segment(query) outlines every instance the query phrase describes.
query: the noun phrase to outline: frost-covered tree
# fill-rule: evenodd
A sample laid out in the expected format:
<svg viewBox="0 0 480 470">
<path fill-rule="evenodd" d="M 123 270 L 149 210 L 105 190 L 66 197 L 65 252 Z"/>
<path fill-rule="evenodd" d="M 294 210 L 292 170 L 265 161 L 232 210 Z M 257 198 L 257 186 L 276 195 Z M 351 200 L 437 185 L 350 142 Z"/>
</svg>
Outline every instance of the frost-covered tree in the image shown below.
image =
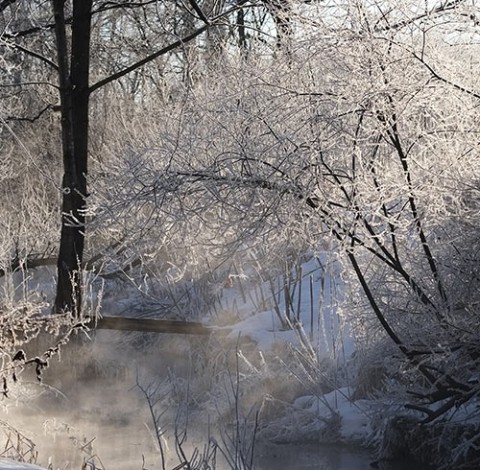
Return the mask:
<svg viewBox="0 0 480 470">
<path fill-rule="evenodd" d="M 400 3 L 389 9 L 369 8 L 357 1 L 330 11 L 322 5 L 299 6 L 292 18 L 297 39 L 291 41 L 291 54 L 263 59 L 231 55 L 220 72 L 212 73 L 189 89 L 184 101 L 168 104 L 163 111 L 143 109 L 156 124 L 140 133 L 142 145 L 134 147 L 139 135 L 138 123 L 124 122 L 122 130 L 132 155 L 120 162 L 122 183 L 106 206 L 128 215 L 138 208 L 169 221 L 163 237 L 177 228 L 191 246 L 209 246 L 211 251 L 260 244 L 285 248 L 290 242 L 315 249 L 326 239 L 341 254 L 348 277 L 355 280 L 362 296 L 352 295 L 352 315 L 359 337 L 377 332 L 379 338 L 386 334 L 398 349 L 415 377 L 415 393 L 432 402 L 445 398 L 448 404 L 436 413 L 423 408 L 429 421 L 456 403 L 473 398 L 479 386 L 470 382 L 477 362 L 478 313 L 475 220 L 478 192 L 478 67 L 470 38 L 478 32 L 466 3 L 423 5 Z M 459 356 L 471 358 L 460 369 L 453 366 Z M 159 226 L 149 217 L 154 234 Z"/>
<path fill-rule="evenodd" d="M 114 82 L 120 87 L 123 100 L 130 95 L 133 102 L 140 104 L 154 94 L 161 99 L 178 99 L 174 94 L 167 97 L 163 94 L 172 80 L 180 86 L 186 80 L 184 71 L 192 65 L 188 63 L 192 58 L 187 52 L 183 60 L 174 54 L 188 48 L 190 43 L 206 51 L 205 56 L 221 47 L 231 17 L 244 8 L 245 0 L 232 4 L 217 2 L 172 2 L 168 5 L 153 1 L 130 2 L 76 1 L 27 2 L 14 0 L 1 2 L 0 9 L 3 24 L 2 45 L 5 68 L 15 72 L 6 77 L 1 89 L 12 89 L 24 96 L 34 110 L 29 114 L 12 115 L 10 109 L 5 110 L 8 122 L 15 119 L 38 123 L 53 111 L 59 111 L 63 167 L 63 176 L 60 188 L 62 212 L 60 245 L 58 252 L 58 283 L 54 311 L 70 310 L 79 313 L 81 302 L 81 266 L 83 265 L 88 191 L 87 184 L 89 152 L 89 120 L 92 113 L 92 102 L 101 109 Z M 29 91 L 58 89 L 58 96 L 43 93 L 42 100 L 31 102 L 35 94 Z M 208 33 L 207 39 L 199 39 L 203 33 Z"/>
</svg>

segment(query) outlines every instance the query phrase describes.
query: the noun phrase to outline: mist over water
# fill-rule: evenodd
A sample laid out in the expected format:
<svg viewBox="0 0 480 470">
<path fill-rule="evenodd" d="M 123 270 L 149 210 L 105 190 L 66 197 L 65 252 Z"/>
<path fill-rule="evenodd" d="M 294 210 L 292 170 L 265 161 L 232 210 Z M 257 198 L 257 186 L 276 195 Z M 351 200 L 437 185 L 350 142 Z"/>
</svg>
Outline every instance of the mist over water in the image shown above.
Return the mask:
<svg viewBox="0 0 480 470">
<path fill-rule="evenodd" d="M 169 375 L 185 374 L 185 368 L 189 360 L 187 352 L 188 343 L 184 339 L 164 337 L 160 339 L 134 334 L 123 334 L 107 331 L 98 333 L 92 342 L 82 339 L 74 344 L 67 345 L 60 361 L 54 360 L 44 374 L 43 384 L 37 384 L 34 376 L 24 384 L 18 406 L 8 406 L 8 419 L 11 424 L 35 442 L 38 453 L 38 463 L 45 466 L 51 461 L 54 468 L 80 470 L 84 461 L 92 457 L 100 468 L 132 469 L 161 468 L 153 421 L 146 400 L 137 386 L 160 382 Z"/>
<path fill-rule="evenodd" d="M 29 380 L 23 387 L 23 398 L 16 407 L 8 405 L 8 421 L 36 444 L 38 455 L 37 463 L 46 467 L 51 463 L 53 469 L 80 470 L 85 462 L 95 462 L 96 468 L 122 470 L 162 469 L 161 459 L 154 425 L 147 401 L 136 384 L 146 387 L 168 381 L 168 377 L 175 377 L 179 384 L 185 384 L 203 371 L 197 370 L 192 357 L 192 337 L 177 337 L 98 332 L 92 342 L 82 340 L 79 344 L 68 345 L 60 362 L 55 361 L 45 373 L 43 385 Z M 266 446 L 258 444 L 256 461 L 256 470 L 310 469 L 339 470 L 362 470 L 370 468 L 368 454 L 356 450 L 315 445 L 286 445 Z M 157 413 L 163 414 L 159 422 L 166 432 L 161 441 L 166 454 L 174 458 L 167 459 L 166 470 L 176 467 L 180 462 L 175 457 L 175 447 L 172 438 L 177 410 L 180 391 L 173 387 L 164 392 L 162 387 L 157 391 L 162 397 Z M 214 413 L 208 417 L 204 411 L 195 410 L 195 402 L 204 398 L 191 396 L 188 401 L 193 405 L 188 417 L 186 452 L 188 456 L 196 446 L 201 450 L 208 440 L 207 423 L 215 433 Z M 217 452 L 217 470 L 228 470 L 228 466 Z"/>
</svg>

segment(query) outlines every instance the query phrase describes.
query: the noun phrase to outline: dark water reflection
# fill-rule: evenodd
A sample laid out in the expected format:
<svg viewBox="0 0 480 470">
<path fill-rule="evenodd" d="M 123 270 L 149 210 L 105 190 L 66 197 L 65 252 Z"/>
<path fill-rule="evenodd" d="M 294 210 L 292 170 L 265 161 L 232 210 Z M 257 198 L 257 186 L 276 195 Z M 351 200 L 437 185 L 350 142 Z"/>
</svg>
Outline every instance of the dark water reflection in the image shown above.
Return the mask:
<svg viewBox="0 0 480 470">
<path fill-rule="evenodd" d="M 257 469 L 260 470 L 366 470 L 372 470 L 369 456 L 365 451 L 339 446 L 313 445 L 292 445 L 272 446 L 261 451 L 261 454 L 257 460 Z"/>
<path fill-rule="evenodd" d="M 256 470 L 373 470 L 371 464 L 373 460 L 366 450 L 344 446 L 311 444 L 307 445 L 295 444 L 297 445 L 281 445 L 265 447 L 259 451 L 258 457 L 256 461 Z M 413 463 L 409 462 L 390 462 L 376 463 L 376 467 L 380 470 L 424 470 L 424 468 Z"/>
</svg>

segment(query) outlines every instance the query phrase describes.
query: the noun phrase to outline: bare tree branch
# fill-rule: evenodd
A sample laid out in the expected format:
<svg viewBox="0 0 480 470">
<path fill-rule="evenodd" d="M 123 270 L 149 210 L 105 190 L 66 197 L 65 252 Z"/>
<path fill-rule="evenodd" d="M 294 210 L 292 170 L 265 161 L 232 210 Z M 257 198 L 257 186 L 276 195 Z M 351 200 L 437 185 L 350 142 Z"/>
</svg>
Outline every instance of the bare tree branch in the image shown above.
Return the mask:
<svg viewBox="0 0 480 470">
<path fill-rule="evenodd" d="M 40 110 L 37 114 L 31 117 L 23 117 L 9 116 L 5 118 L 5 121 L 10 122 L 14 121 L 19 122 L 28 122 L 32 123 L 36 121 L 47 111 L 51 109 L 55 110 L 57 106 L 49 104 L 44 108 Z"/>
<path fill-rule="evenodd" d="M 91 93 L 100 88 L 110 83 L 119 79 L 146 64 L 162 56 L 191 41 L 203 33 L 209 28 L 208 24 L 205 25 L 186 37 L 177 41 L 154 53 L 118 72 L 105 78 L 90 86 L 89 91 Z"/>
<path fill-rule="evenodd" d="M 58 71 L 58 65 L 54 62 L 46 57 L 19 44 L 14 43 L 10 41 L 4 41 L 6 40 L 2 41 L 9 46 L 18 50 L 25 53 L 26 54 L 38 59 L 45 63 L 54 69 Z"/>
<path fill-rule="evenodd" d="M 465 2 L 465 0 L 452 0 L 446 2 L 443 4 L 426 12 L 399 22 L 391 24 L 388 24 L 388 20 L 383 14 L 382 18 L 386 20 L 387 24 L 386 26 L 378 26 L 372 29 L 375 32 L 397 30 L 414 23 L 420 20 L 427 18 L 432 18 L 433 16 L 453 10 L 461 4 Z"/>
<path fill-rule="evenodd" d="M 208 19 L 198 4 L 199 3 L 195 0 L 189 0 L 189 2 L 192 7 L 197 14 L 200 19 L 206 24 L 208 25 L 210 23 Z"/>
</svg>

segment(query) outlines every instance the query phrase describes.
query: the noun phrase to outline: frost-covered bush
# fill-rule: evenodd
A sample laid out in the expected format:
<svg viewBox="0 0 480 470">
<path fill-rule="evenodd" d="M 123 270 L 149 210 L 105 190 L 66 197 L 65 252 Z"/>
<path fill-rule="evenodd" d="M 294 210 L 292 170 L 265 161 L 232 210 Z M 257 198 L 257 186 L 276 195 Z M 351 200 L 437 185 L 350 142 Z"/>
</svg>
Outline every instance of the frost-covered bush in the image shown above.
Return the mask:
<svg viewBox="0 0 480 470">
<path fill-rule="evenodd" d="M 2 352 L 0 356 L 0 379 L 2 383 L 2 392 L 8 405 L 8 398 L 19 398 L 18 394 L 24 374 L 41 381 L 45 370 L 49 365 L 51 358 L 59 354 L 62 348 L 74 333 L 79 331 L 81 326 L 77 320 L 68 315 L 50 315 L 48 303 L 45 299 L 44 294 L 30 285 L 32 275 L 26 271 L 18 270 L 14 272 L 3 272 L 0 278 L 0 346 Z"/>
</svg>

